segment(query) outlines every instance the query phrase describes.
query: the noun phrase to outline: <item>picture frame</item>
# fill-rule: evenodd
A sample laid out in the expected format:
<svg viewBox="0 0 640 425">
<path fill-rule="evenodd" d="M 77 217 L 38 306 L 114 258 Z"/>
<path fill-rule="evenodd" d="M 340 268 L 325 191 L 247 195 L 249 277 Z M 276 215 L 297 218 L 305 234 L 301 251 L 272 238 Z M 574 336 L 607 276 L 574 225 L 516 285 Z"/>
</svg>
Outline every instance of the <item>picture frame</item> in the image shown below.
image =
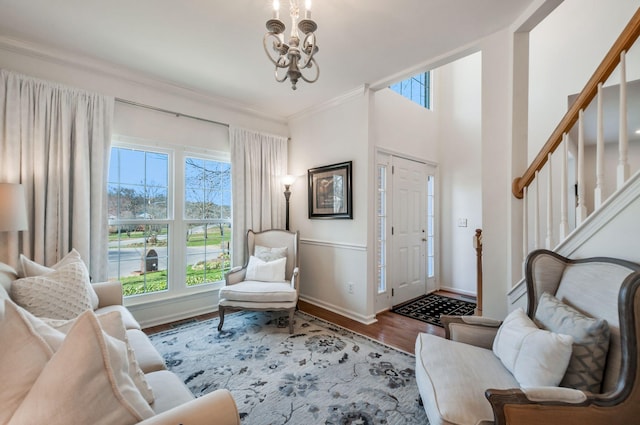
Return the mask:
<svg viewBox="0 0 640 425">
<path fill-rule="evenodd" d="M 353 219 L 352 184 L 352 161 L 339 163 L 313 168 L 308 170 L 308 214 L 310 219 Z"/>
</svg>

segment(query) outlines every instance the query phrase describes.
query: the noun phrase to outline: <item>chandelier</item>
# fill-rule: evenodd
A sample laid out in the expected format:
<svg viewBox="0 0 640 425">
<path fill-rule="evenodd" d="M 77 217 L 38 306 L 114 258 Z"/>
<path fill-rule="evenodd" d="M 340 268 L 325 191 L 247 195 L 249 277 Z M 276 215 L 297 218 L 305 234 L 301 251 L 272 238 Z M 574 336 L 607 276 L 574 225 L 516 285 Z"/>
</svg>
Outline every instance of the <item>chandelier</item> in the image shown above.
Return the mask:
<svg viewBox="0 0 640 425">
<path fill-rule="evenodd" d="M 308 83 L 314 83 L 319 78 L 319 68 L 314 57 L 318 50 L 315 32 L 317 25 L 311 18 L 311 0 L 306 0 L 304 19 L 297 22 L 300 16 L 300 11 L 298 0 L 290 0 L 291 32 L 287 43 L 284 39 L 285 24 L 279 18 L 279 11 L 280 7 L 279 0 L 273 0 L 273 18 L 265 22 L 268 30 L 263 39 L 263 44 L 266 54 L 275 66 L 275 80 L 281 83 L 290 78 L 293 90 L 297 90 L 296 84 L 300 78 Z M 313 77 L 303 76 L 303 71 L 309 69 L 315 69 L 315 75 L 313 76 L 314 71 L 308 71 Z M 268 40 L 272 41 L 272 52 L 267 48 Z M 302 45 L 298 30 L 304 34 Z"/>
</svg>

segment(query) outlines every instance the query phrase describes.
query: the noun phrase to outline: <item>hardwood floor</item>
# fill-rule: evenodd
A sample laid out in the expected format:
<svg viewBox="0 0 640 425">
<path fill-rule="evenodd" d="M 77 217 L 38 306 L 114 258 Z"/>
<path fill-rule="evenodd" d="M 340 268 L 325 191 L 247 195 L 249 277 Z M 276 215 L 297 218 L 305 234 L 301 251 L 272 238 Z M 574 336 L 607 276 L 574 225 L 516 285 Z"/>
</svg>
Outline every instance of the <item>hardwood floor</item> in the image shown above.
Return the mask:
<svg viewBox="0 0 640 425">
<path fill-rule="evenodd" d="M 377 314 L 377 323 L 366 325 L 338 314 L 301 300 L 298 307 L 301 311 L 348 329 L 409 353 L 414 354 L 415 339 L 419 333 L 428 333 L 444 337 L 444 329 L 388 311 Z M 182 322 L 197 320 L 206 320 L 219 316 L 216 312 L 181 321 L 144 329 L 145 333 L 150 334 L 169 329 Z M 439 291 L 437 294 L 464 299 L 455 294 Z"/>
</svg>

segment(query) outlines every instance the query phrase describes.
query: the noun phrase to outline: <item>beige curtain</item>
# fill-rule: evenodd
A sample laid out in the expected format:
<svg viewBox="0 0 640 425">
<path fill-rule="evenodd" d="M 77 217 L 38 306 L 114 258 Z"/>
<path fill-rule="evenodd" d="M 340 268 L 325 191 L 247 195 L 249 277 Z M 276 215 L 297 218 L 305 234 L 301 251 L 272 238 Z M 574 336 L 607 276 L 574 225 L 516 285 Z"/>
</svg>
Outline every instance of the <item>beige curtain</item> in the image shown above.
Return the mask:
<svg viewBox="0 0 640 425">
<path fill-rule="evenodd" d="M 108 260 L 107 243 L 108 239 L 106 185 L 114 102 L 113 98 L 33 78 L 0 69 L 0 182 L 23 183 L 27 199 L 29 230 L 21 233 L 14 232 L 0 233 L 0 260 L 16 266 L 20 252 L 41 264 L 50 265 L 55 263 L 73 248 L 78 250 L 87 264 L 94 281 L 106 280 Z"/>
<path fill-rule="evenodd" d="M 277 228 L 284 228 L 284 187 L 280 181 L 287 171 L 287 138 L 243 129 L 230 127 L 233 212 L 233 256 L 232 261 L 234 265 L 242 265 L 245 260 L 246 243 L 245 239 L 247 230 L 251 229 L 257 232 Z"/>
</svg>

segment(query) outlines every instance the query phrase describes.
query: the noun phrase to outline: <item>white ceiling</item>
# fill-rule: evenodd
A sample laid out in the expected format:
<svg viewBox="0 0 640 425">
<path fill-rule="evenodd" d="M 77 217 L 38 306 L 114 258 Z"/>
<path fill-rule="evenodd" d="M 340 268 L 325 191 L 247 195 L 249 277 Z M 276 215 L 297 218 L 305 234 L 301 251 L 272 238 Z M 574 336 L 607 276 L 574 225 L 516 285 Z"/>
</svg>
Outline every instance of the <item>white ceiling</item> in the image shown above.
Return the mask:
<svg viewBox="0 0 640 425">
<path fill-rule="evenodd" d="M 289 83 L 276 83 L 273 78 L 273 67 L 261 47 L 266 23 L 272 12 L 270 0 L 18 0 L 0 0 L 0 36 L 65 50 L 108 62 L 172 84 L 221 98 L 267 114 L 286 117 L 349 92 L 365 84 L 385 84 L 404 75 L 408 71 L 510 25 L 535 0 L 314 0 L 312 17 L 318 24 L 317 36 L 320 49 L 316 57 L 321 71 L 319 80 L 314 85 L 299 81 L 298 90 L 293 91 Z M 285 12 L 289 2 L 282 0 L 281 16 L 289 32 L 290 22 Z"/>
</svg>

